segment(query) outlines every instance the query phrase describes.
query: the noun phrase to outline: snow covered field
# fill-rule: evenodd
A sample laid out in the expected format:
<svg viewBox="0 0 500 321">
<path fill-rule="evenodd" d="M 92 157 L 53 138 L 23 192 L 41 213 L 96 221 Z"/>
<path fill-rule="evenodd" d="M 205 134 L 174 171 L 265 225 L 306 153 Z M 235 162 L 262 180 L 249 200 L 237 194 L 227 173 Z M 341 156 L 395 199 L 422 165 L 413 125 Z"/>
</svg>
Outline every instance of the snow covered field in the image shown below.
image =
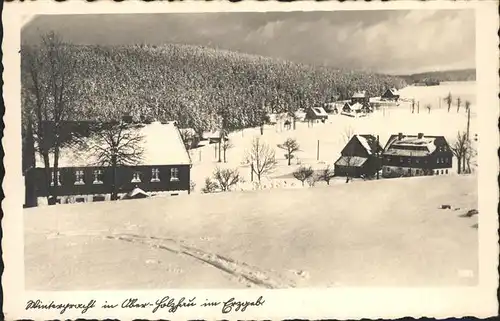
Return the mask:
<svg viewBox="0 0 500 321">
<path fill-rule="evenodd" d="M 356 119 L 340 115 L 330 115 L 326 123 L 317 123 L 312 127 L 306 123 L 297 122 L 295 130 L 286 130 L 280 124 L 273 126 L 269 125 L 265 127 L 264 134 L 260 135 L 260 128 L 252 128 L 230 134 L 230 139 L 234 147 L 227 151 L 227 163 L 217 163 L 218 155 L 215 144 L 206 146 L 190 151 L 193 164 L 191 173 L 192 179 L 196 184 L 195 193 L 203 187 L 205 178 L 211 175 L 214 169 L 218 166 L 225 168 L 238 168 L 248 184 L 243 184 L 237 189 L 251 189 L 250 178 L 250 167 L 242 165 L 246 150 L 250 147 L 253 137 L 259 137 L 268 144 L 275 149 L 279 164 L 275 171 L 264 180 L 263 185 L 270 186 L 274 184 L 283 184 L 283 180 L 278 178 L 291 173 L 298 167 L 298 163 L 311 166 L 316 169 L 324 168 L 328 165 L 333 166 L 345 144 L 344 135 L 349 128 L 353 130 L 355 134 L 368 134 L 379 135 L 383 147 L 391 134 L 403 133 L 416 135 L 421 132 L 427 135 L 444 135 L 451 145 L 454 141 L 458 131 L 464 131 L 467 123 L 467 114 L 463 106 L 466 99 L 471 102 L 471 121 L 470 128 L 471 138 L 477 132 L 475 96 L 476 82 L 457 82 L 455 83 L 444 83 L 440 86 L 422 87 L 406 87 L 399 92 L 404 100 L 413 98 L 420 103 L 420 112 L 411 113 L 411 104 L 403 102 L 399 106 L 376 111 L 368 116 Z M 297 139 L 301 149 L 296 155 L 297 159 L 292 159 L 292 166 L 287 166 L 287 162 L 284 156 L 285 152 L 277 148 L 277 144 L 283 143 L 288 137 Z M 451 110 L 448 114 L 446 103 L 442 100 L 450 91 L 454 100 Z M 456 97 L 462 97 L 462 106 L 460 112 L 456 110 Z M 292 178 L 287 180 L 288 188 L 293 184 L 297 187 L 301 183 Z M 426 104 L 431 104 L 432 108 L 430 113 L 425 108 Z M 318 140 L 319 142 L 319 160 L 318 157 Z"/>
<path fill-rule="evenodd" d="M 269 189 L 270 185 L 279 181 L 298 187 L 301 183 L 292 178 L 279 178 L 290 174 L 301 162 L 318 169 L 333 165 L 345 143 L 342 136 L 348 127 L 356 133 L 379 135 L 382 146 L 393 133 L 443 135 L 452 143 L 458 131 L 465 129 L 467 118 L 463 109 L 457 114 L 455 105 L 448 114 L 444 101 L 438 109 L 437 100 L 449 93 L 471 100 L 471 136 L 477 133 L 476 110 L 474 95 L 475 82 L 442 85 L 437 87 L 409 87 L 402 90 L 401 95 L 421 101 L 420 114 L 412 114 L 407 105 L 377 111 L 367 117 L 356 119 L 332 114 L 325 124 L 319 123 L 311 127 L 304 123 L 297 123 L 297 130 L 284 130 L 275 126 L 267 126 L 261 137 L 258 127 L 230 134 L 234 147 L 227 152 L 228 163 L 217 163 L 213 144 L 192 151 L 192 179 L 197 183 L 193 195 L 112 202 L 77 204 L 25 209 L 25 243 L 26 287 L 31 290 L 76 290 L 169 288 L 314 287 L 339 286 L 416 286 L 473 285 L 477 280 L 478 249 L 476 217 L 460 217 L 470 209 L 477 209 L 477 181 L 475 175 L 463 176 L 456 175 L 406 178 L 372 181 L 355 180 L 348 185 L 342 180 L 334 181 L 331 186 L 322 185 L 297 189 Z M 252 187 L 248 183 L 229 193 L 199 194 L 205 178 L 210 176 L 216 166 L 238 168 L 246 180 L 250 181 L 250 168 L 241 164 L 246 150 L 256 135 L 276 149 L 280 166 L 262 183 L 269 188 L 258 191 L 246 191 Z M 296 138 L 302 149 L 288 167 L 282 151 L 275 147 L 289 137 Z M 423 108 L 425 100 L 437 102 L 430 114 Z M 444 204 L 452 205 L 450 210 L 437 209 Z M 317 161 L 318 139 L 320 150 Z"/>
<path fill-rule="evenodd" d="M 477 177 L 452 175 L 372 181 L 295 190 L 289 189 L 209 194 L 100 203 L 77 204 L 24 210 L 26 235 L 25 242 L 26 288 L 32 290 L 78 290 L 176 288 L 313 287 L 342 286 L 423 286 L 472 285 L 477 282 L 478 256 L 477 217 L 460 217 L 469 210 L 477 208 Z M 444 203 L 453 207 L 447 210 L 437 209 Z"/>
</svg>

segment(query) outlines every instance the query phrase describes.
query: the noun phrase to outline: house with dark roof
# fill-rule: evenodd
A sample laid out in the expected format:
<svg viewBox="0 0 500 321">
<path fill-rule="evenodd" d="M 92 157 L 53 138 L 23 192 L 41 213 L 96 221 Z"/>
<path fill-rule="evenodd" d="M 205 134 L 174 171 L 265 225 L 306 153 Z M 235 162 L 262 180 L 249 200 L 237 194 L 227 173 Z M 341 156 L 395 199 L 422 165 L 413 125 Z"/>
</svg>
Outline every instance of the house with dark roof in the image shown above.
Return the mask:
<svg viewBox="0 0 500 321">
<path fill-rule="evenodd" d="M 377 154 L 383 150 L 376 137 L 372 135 L 354 135 L 348 142 L 341 152 L 341 155 L 334 164 L 335 170 L 334 169 L 335 176 L 359 177 L 363 176 L 368 177 L 375 175 L 381 168 L 381 164 Z"/>
<path fill-rule="evenodd" d="M 389 88 L 391 89 L 387 89 L 385 93 L 381 96 L 381 99 L 386 100 L 398 101 L 400 97 L 400 95 L 396 88 Z"/>
<path fill-rule="evenodd" d="M 434 175 L 445 175 L 451 173 L 453 157 L 452 151 L 444 136 L 426 136 L 422 133 L 415 135 L 403 135 L 403 133 L 391 135 L 386 145 L 382 154 L 382 176 L 387 178 L 394 177 L 411 176 Z"/>
<path fill-rule="evenodd" d="M 319 120 L 323 122 L 325 122 L 328 118 L 328 114 L 323 107 L 311 107 L 306 110 L 306 119 L 311 120 Z"/>
<path fill-rule="evenodd" d="M 148 193 L 174 195 L 190 192 L 190 177 L 191 159 L 186 149 L 177 126 L 176 122 L 161 123 L 156 121 L 149 124 L 137 124 L 131 127 L 141 138 L 139 143 L 142 151 L 140 159 L 135 164 L 119 165 L 114 168 L 103 164 L 94 153 L 87 150 L 76 149 L 68 144 L 63 144 L 60 149 L 57 172 L 52 168 L 46 171 L 43 160 L 40 154 L 35 152 L 35 148 L 25 147 L 26 152 L 23 158 L 31 159 L 31 165 L 27 165 L 24 170 L 25 182 L 25 206 L 30 207 L 47 204 L 47 198 L 50 194 L 50 189 L 57 188 L 57 199 L 50 202 L 55 203 L 71 203 L 110 200 L 112 192 L 117 192 L 119 198 L 137 188 Z M 89 123 L 81 122 L 65 122 L 61 127 L 62 140 L 70 140 L 71 135 L 77 135 L 89 146 L 105 149 L 110 146 L 97 146 L 97 141 L 88 133 Z M 49 155 L 49 164 L 53 165 L 54 156 L 52 151 Z M 51 179 L 45 179 L 49 172 Z M 48 122 L 46 128 L 51 126 Z"/>
</svg>

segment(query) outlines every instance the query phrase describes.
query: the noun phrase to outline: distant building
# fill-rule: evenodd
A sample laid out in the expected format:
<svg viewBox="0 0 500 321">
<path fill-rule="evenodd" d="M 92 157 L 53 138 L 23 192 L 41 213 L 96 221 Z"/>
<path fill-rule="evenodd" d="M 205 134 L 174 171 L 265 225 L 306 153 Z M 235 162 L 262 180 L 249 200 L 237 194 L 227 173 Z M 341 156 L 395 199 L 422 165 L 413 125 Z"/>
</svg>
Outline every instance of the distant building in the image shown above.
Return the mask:
<svg viewBox="0 0 500 321">
<path fill-rule="evenodd" d="M 380 97 L 385 100 L 389 100 L 398 101 L 400 97 L 400 95 L 396 88 L 392 88 L 390 89 L 389 89 Z"/>
<path fill-rule="evenodd" d="M 146 125 L 137 125 L 135 128 L 142 137 L 140 145 L 143 150 L 142 160 L 135 166 L 117 166 L 115 171 L 110 166 L 98 166 L 99 162 L 89 151 L 76 151 L 64 145 L 60 150 L 58 170 L 49 169 L 50 179 L 57 178 L 57 187 L 52 182 L 50 188 L 57 188 L 57 200 L 52 200 L 53 203 L 72 203 L 109 200 L 115 185 L 119 196 L 124 195 L 137 189 L 152 193 L 176 195 L 180 193 L 189 193 L 190 187 L 190 177 L 191 159 L 185 147 L 176 123 L 167 123 L 154 122 Z M 47 184 L 45 167 L 40 155 L 33 153 L 34 148 L 25 148 L 26 152 L 23 156 L 32 159 L 32 165 L 25 169 L 25 206 L 29 207 L 46 204 L 49 193 L 49 185 Z M 85 136 L 85 132 L 89 122 L 65 122 L 62 131 L 67 136 L 78 130 L 92 144 L 92 136 Z M 53 154 L 50 154 L 50 164 L 53 165 Z"/>
<path fill-rule="evenodd" d="M 328 115 L 324 108 L 322 107 L 311 107 L 306 110 L 306 118 L 309 120 L 319 120 L 323 122 L 327 120 L 328 119 Z"/>
<path fill-rule="evenodd" d="M 361 117 L 366 116 L 366 115 L 370 110 L 368 106 L 358 103 L 354 103 L 346 102 L 342 108 L 342 110 L 341 114 L 346 116 L 353 117 Z"/>
<path fill-rule="evenodd" d="M 366 92 L 367 91 L 360 91 L 355 93 L 354 93 L 352 97 L 351 98 L 351 103 L 354 104 L 358 103 L 362 105 L 368 105 L 369 103 L 369 98 Z"/>
<path fill-rule="evenodd" d="M 336 176 L 343 176 L 356 177 L 365 176 L 367 177 L 375 175 L 381 168 L 381 163 L 376 154 L 382 152 L 382 149 L 376 137 L 372 135 L 354 135 L 342 150 L 340 158 L 334 163 L 335 171 L 334 170 Z"/>
<path fill-rule="evenodd" d="M 382 160 L 383 168 L 382 177 L 389 177 L 413 176 L 432 175 L 442 175 L 451 173 L 453 154 L 451 149 L 444 136 L 426 136 L 422 133 L 415 135 L 404 135 L 400 133 L 391 136 L 383 151 Z"/>
<path fill-rule="evenodd" d="M 223 133 L 222 135 L 220 130 L 215 130 L 213 131 L 207 131 L 202 133 L 202 140 L 207 140 L 210 144 L 214 143 L 218 143 L 221 139 L 221 137 L 225 140 L 229 139 L 228 138 L 227 134 Z"/>
</svg>

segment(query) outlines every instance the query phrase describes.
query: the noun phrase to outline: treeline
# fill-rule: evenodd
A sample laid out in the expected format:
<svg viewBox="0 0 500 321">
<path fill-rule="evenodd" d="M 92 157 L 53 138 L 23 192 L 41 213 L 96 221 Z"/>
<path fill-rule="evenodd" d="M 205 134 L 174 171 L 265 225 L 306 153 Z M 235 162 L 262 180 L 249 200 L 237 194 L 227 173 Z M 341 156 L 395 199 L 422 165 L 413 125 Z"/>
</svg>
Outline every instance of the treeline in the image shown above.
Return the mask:
<svg viewBox="0 0 500 321">
<path fill-rule="evenodd" d="M 464 70 L 459 70 L 441 71 L 421 73 L 409 75 L 401 76 L 403 78 L 410 84 L 417 83 L 435 83 L 451 81 L 476 81 L 476 69 L 462 69 Z"/>
<path fill-rule="evenodd" d="M 68 60 L 75 61 L 72 71 L 76 74 L 65 93 L 68 102 L 75 106 L 68 120 L 85 120 L 116 119 L 127 113 L 138 119 L 176 120 L 183 127 L 190 127 L 199 132 L 223 127 L 229 131 L 261 125 L 266 112 L 284 112 L 329 102 L 334 98 L 347 99 L 357 90 L 366 90 L 369 95 L 378 96 L 391 87 L 401 88 L 407 84 L 399 77 L 305 65 L 263 57 L 196 46 L 171 44 L 159 46 L 138 45 L 130 46 L 105 46 L 64 44 L 65 48 L 60 51 L 69 56 Z M 23 90 L 23 112 L 25 124 L 27 111 L 32 109 L 33 90 Z M 22 60 L 32 59 L 41 51 L 37 47 L 22 45 Z M 30 75 L 23 66 L 22 73 L 22 87 L 30 87 Z M 51 71 L 46 68 L 39 73 Z M 27 62 L 23 60 L 22 65 L 26 66 Z"/>
</svg>

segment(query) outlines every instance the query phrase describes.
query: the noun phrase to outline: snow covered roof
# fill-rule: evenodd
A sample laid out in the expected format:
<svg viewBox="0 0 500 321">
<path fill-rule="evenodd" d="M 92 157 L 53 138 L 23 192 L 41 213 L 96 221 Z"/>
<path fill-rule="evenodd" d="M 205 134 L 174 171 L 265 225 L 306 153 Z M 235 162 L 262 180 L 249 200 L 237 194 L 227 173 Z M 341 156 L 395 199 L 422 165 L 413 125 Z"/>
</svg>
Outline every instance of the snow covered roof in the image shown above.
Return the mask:
<svg viewBox="0 0 500 321">
<path fill-rule="evenodd" d="M 149 194 L 144 191 L 141 189 L 136 187 L 134 189 L 123 196 L 122 199 L 129 199 L 140 198 L 144 198 L 149 197 Z"/>
<path fill-rule="evenodd" d="M 355 93 L 354 93 L 352 97 L 353 98 L 365 98 L 366 96 L 366 91 L 360 91 Z"/>
<path fill-rule="evenodd" d="M 335 163 L 335 165 L 341 166 L 356 167 L 361 167 L 367 160 L 368 159 L 364 157 L 354 156 L 341 156 Z"/>
<path fill-rule="evenodd" d="M 435 136 L 413 135 L 405 135 L 400 138 L 399 135 L 392 135 L 384 151 L 384 155 L 416 156 L 426 156 L 432 154 L 436 149 L 436 139 L 441 138 L 445 141 L 444 136 Z"/>
<path fill-rule="evenodd" d="M 398 96 L 399 94 L 398 90 L 395 88 L 391 88 L 387 90 L 386 93 L 388 92 L 395 96 Z"/>
<path fill-rule="evenodd" d="M 311 108 L 315 115 L 318 116 L 328 116 L 328 115 L 324 109 L 323 107 L 313 107 Z"/>
<path fill-rule="evenodd" d="M 345 104 L 349 106 L 348 107 L 352 110 L 361 110 L 363 107 L 363 105 L 359 103 L 352 104 L 349 102 L 348 102 Z"/>
<path fill-rule="evenodd" d="M 191 164 L 191 160 L 182 140 L 179 130 L 174 122 L 165 123 L 153 122 L 154 123 L 142 125 L 135 129 L 142 138 L 142 146 L 143 150 L 142 159 L 137 165 L 176 165 Z M 85 150 L 75 150 L 68 147 L 64 147 L 60 149 L 59 163 L 59 167 L 78 167 L 97 166 L 98 162 L 96 156 Z M 44 167 L 43 160 L 37 152 L 35 157 L 36 167 Z M 97 144 L 95 140 L 89 137 L 86 142 L 90 146 Z M 53 153 L 50 156 L 50 164 L 53 165 Z M 101 146 L 104 148 L 110 148 L 107 146 Z"/>
<path fill-rule="evenodd" d="M 377 140 L 375 136 L 371 135 L 356 135 L 356 136 L 358 140 L 363 146 L 370 155 L 377 152 L 377 149 L 381 149 L 380 145 L 377 146 Z"/>
</svg>

